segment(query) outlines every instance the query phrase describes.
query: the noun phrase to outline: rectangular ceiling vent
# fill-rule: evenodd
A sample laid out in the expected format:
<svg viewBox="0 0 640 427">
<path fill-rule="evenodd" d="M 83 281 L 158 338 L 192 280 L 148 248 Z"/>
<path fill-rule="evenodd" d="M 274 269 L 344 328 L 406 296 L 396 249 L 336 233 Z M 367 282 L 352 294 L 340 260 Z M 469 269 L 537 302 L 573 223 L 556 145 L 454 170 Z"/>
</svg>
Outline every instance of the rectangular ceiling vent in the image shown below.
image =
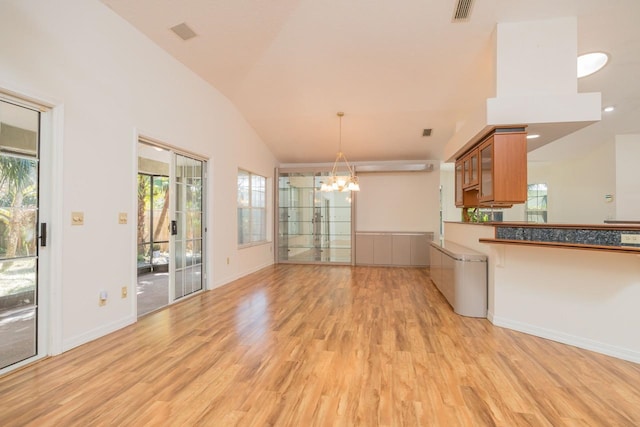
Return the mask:
<svg viewBox="0 0 640 427">
<path fill-rule="evenodd" d="M 174 26 L 170 28 L 173 32 L 183 40 L 186 41 L 193 38 L 197 36 L 197 34 L 184 22 L 182 23 Z"/>
<path fill-rule="evenodd" d="M 454 11 L 452 22 L 456 23 L 459 22 L 466 22 L 470 20 L 471 11 L 473 6 L 474 0 L 458 0 L 456 7 Z"/>
</svg>

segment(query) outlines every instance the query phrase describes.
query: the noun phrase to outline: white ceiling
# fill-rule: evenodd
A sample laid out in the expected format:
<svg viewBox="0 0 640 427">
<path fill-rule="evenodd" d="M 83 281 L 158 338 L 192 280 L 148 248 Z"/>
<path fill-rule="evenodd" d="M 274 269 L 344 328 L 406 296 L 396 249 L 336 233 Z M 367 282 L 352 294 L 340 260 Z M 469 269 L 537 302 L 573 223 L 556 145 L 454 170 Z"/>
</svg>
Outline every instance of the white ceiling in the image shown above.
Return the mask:
<svg viewBox="0 0 640 427">
<path fill-rule="evenodd" d="M 442 159 L 443 145 L 455 134 L 456 126 L 478 102 L 492 96 L 493 64 L 492 34 L 497 23 L 578 16 L 578 52 L 604 51 L 610 54 L 610 63 L 602 71 L 579 81 L 579 92 L 602 92 L 603 105 L 616 104 L 616 112 L 603 115 L 603 120 L 580 131 L 581 138 L 575 144 L 600 141 L 617 133 L 640 133 L 640 45 L 640 0 L 475 0 L 469 22 L 452 23 L 456 0 L 101 0 L 164 49 L 218 89 L 234 103 L 282 163 L 331 162 L 338 148 L 338 111 L 345 112 L 342 127 L 342 148 L 351 161 L 406 160 Z M 199 36 L 187 41 L 179 38 L 168 28 L 186 22 Z M 422 137 L 423 128 L 433 128 L 432 137 Z"/>
</svg>

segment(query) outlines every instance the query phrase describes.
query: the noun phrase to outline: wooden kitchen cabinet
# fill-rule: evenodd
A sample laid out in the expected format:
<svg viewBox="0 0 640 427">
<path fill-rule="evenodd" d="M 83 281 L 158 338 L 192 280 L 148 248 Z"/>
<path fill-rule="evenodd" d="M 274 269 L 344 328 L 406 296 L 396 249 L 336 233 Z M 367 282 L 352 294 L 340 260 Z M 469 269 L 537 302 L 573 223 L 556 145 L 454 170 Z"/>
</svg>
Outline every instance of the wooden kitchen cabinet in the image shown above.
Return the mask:
<svg viewBox="0 0 640 427">
<path fill-rule="evenodd" d="M 525 202 L 527 195 L 527 157 L 526 134 L 524 127 L 516 128 L 494 128 L 468 150 L 455 160 L 455 202 L 457 207 L 505 207 Z"/>
<path fill-rule="evenodd" d="M 495 133 L 482 142 L 479 147 L 480 182 L 479 187 L 479 201 L 481 206 L 502 206 L 523 203 L 527 200 L 527 157 L 526 134 L 523 130 L 522 132 L 507 132 Z"/>
</svg>

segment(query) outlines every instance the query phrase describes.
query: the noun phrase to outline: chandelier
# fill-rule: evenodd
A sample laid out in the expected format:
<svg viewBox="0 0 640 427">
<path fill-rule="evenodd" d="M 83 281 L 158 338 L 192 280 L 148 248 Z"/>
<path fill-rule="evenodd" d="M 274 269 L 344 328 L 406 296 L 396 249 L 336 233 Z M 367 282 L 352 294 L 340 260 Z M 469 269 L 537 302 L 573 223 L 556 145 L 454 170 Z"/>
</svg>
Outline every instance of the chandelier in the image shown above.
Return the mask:
<svg viewBox="0 0 640 427">
<path fill-rule="evenodd" d="M 353 167 L 349 163 L 341 148 L 342 120 L 344 113 L 339 111 L 337 115 L 339 118 L 339 149 L 330 174 L 321 186 L 321 191 L 327 192 L 336 191 L 344 192 L 353 191 L 360 191 L 358 180 Z M 338 163 L 343 160 L 347 170 L 342 173 L 338 172 Z"/>
</svg>

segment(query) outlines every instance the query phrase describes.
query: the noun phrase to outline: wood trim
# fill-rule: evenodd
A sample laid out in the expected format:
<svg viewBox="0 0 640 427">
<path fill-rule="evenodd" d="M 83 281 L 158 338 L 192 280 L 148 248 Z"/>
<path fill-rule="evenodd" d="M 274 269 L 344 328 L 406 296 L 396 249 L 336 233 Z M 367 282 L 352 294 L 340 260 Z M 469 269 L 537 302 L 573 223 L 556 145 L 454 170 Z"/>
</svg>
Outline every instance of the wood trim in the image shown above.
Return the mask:
<svg viewBox="0 0 640 427">
<path fill-rule="evenodd" d="M 531 241 L 482 238 L 478 240 L 480 243 L 493 244 L 518 245 L 525 246 L 532 246 L 552 248 L 573 249 L 599 251 L 622 253 L 627 253 L 640 255 L 640 248 L 630 247 L 607 246 L 603 245 L 592 245 L 569 243 Z"/>
</svg>

